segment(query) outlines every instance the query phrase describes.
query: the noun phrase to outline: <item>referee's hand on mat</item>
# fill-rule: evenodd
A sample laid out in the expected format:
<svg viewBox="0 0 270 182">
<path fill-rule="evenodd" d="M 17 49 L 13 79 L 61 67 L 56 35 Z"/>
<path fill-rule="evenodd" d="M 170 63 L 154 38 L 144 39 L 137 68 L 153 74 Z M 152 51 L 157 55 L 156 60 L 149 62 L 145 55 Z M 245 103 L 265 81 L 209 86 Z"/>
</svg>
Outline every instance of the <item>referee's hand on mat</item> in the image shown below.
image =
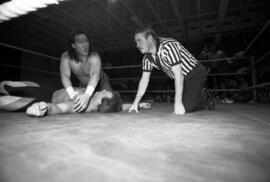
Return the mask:
<svg viewBox="0 0 270 182">
<path fill-rule="evenodd" d="M 138 108 L 138 104 L 132 104 L 131 107 L 130 107 L 128 112 L 132 112 L 139 113 Z"/>
<path fill-rule="evenodd" d="M 185 113 L 185 109 L 183 104 L 181 103 L 175 103 L 174 108 L 173 114 L 180 115 L 186 114 Z"/>
</svg>

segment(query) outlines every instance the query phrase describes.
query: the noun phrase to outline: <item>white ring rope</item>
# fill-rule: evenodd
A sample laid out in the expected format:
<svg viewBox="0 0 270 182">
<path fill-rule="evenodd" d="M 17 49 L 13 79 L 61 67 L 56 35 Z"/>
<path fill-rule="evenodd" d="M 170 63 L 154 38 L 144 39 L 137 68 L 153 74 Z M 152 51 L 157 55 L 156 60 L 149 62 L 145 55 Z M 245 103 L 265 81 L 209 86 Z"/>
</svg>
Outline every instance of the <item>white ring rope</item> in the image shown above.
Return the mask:
<svg viewBox="0 0 270 182">
<path fill-rule="evenodd" d="M 52 4 L 59 4 L 59 1 L 65 1 L 63 0 L 13 0 L 0 4 L 0 23 L 11 19 L 28 13 L 34 11 L 35 11 L 40 8 L 44 8 Z"/>
</svg>

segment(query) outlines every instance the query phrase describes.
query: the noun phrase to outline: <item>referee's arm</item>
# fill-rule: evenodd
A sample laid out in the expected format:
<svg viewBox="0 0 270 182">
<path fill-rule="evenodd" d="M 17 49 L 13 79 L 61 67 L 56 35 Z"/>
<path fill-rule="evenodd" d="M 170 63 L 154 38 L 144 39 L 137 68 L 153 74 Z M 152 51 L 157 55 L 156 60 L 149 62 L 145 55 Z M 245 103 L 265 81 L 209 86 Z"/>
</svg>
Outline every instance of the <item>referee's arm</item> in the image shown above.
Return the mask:
<svg viewBox="0 0 270 182">
<path fill-rule="evenodd" d="M 182 72 L 181 65 L 179 64 L 175 64 L 177 65 L 172 66 L 172 72 L 174 73 L 175 81 L 175 99 L 174 110 L 174 114 L 181 114 L 179 115 L 185 114 L 185 109 L 182 100 L 183 93 L 184 81 L 184 77 Z"/>
<path fill-rule="evenodd" d="M 167 56 L 166 57 L 166 61 L 171 65 L 171 69 L 174 75 L 175 81 L 175 95 L 174 112 L 172 113 L 179 115 L 185 114 L 185 109 L 182 101 L 184 82 L 184 78 L 181 65 L 181 55 L 179 47 L 176 41 L 173 43 L 168 43 L 164 48 Z"/>
</svg>

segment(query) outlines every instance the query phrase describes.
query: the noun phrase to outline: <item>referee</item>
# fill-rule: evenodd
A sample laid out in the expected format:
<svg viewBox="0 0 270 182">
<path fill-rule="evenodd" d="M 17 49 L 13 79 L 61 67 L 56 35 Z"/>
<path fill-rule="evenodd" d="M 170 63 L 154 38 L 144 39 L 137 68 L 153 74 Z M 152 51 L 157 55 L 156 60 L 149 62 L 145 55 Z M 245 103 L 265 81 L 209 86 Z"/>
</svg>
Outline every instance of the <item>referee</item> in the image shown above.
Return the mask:
<svg viewBox="0 0 270 182">
<path fill-rule="evenodd" d="M 145 93 L 150 79 L 151 72 L 153 68 L 164 71 L 171 79 L 174 79 L 175 88 L 174 109 L 173 113 L 179 115 L 203 109 L 207 107 L 210 110 L 214 110 L 215 106 L 214 100 L 209 93 L 204 87 L 207 73 L 203 65 L 196 60 L 193 55 L 186 50 L 179 42 L 171 38 L 158 37 L 154 31 L 150 27 L 146 27 L 137 30 L 135 33 L 135 39 L 136 45 L 139 50 L 144 56 L 142 62 L 143 73 L 140 81 L 135 99 L 132 105 L 129 109 L 129 113 L 133 111 L 138 112 L 138 104 Z"/>
</svg>

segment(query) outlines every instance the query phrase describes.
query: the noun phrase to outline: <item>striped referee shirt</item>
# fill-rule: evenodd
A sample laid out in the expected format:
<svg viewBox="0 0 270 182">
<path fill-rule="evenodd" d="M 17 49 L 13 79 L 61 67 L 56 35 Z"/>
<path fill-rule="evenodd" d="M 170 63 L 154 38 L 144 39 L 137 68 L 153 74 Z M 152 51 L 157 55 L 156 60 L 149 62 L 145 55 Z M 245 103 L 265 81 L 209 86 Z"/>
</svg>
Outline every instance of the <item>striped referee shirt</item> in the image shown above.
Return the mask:
<svg viewBox="0 0 270 182">
<path fill-rule="evenodd" d="M 150 53 L 145 54 L 143 58 L 143 71 L 148 71 L 146 72 L 152 71 L 153 68 L 164 71 L 170 78 L 174 79 L 174 75 L 171 68 L 175 65 L 180 64 L 182 69 L 183 75 L 185 76 L 195 67 L 198 62 L 192 54 L 188 52 L 188 50 L 177 41 L 175 40 L 176 39 L 159 37 L 157 41 L 156 49 L 157 51 L 155 56 L 154 56 Z"/>
</svg>

